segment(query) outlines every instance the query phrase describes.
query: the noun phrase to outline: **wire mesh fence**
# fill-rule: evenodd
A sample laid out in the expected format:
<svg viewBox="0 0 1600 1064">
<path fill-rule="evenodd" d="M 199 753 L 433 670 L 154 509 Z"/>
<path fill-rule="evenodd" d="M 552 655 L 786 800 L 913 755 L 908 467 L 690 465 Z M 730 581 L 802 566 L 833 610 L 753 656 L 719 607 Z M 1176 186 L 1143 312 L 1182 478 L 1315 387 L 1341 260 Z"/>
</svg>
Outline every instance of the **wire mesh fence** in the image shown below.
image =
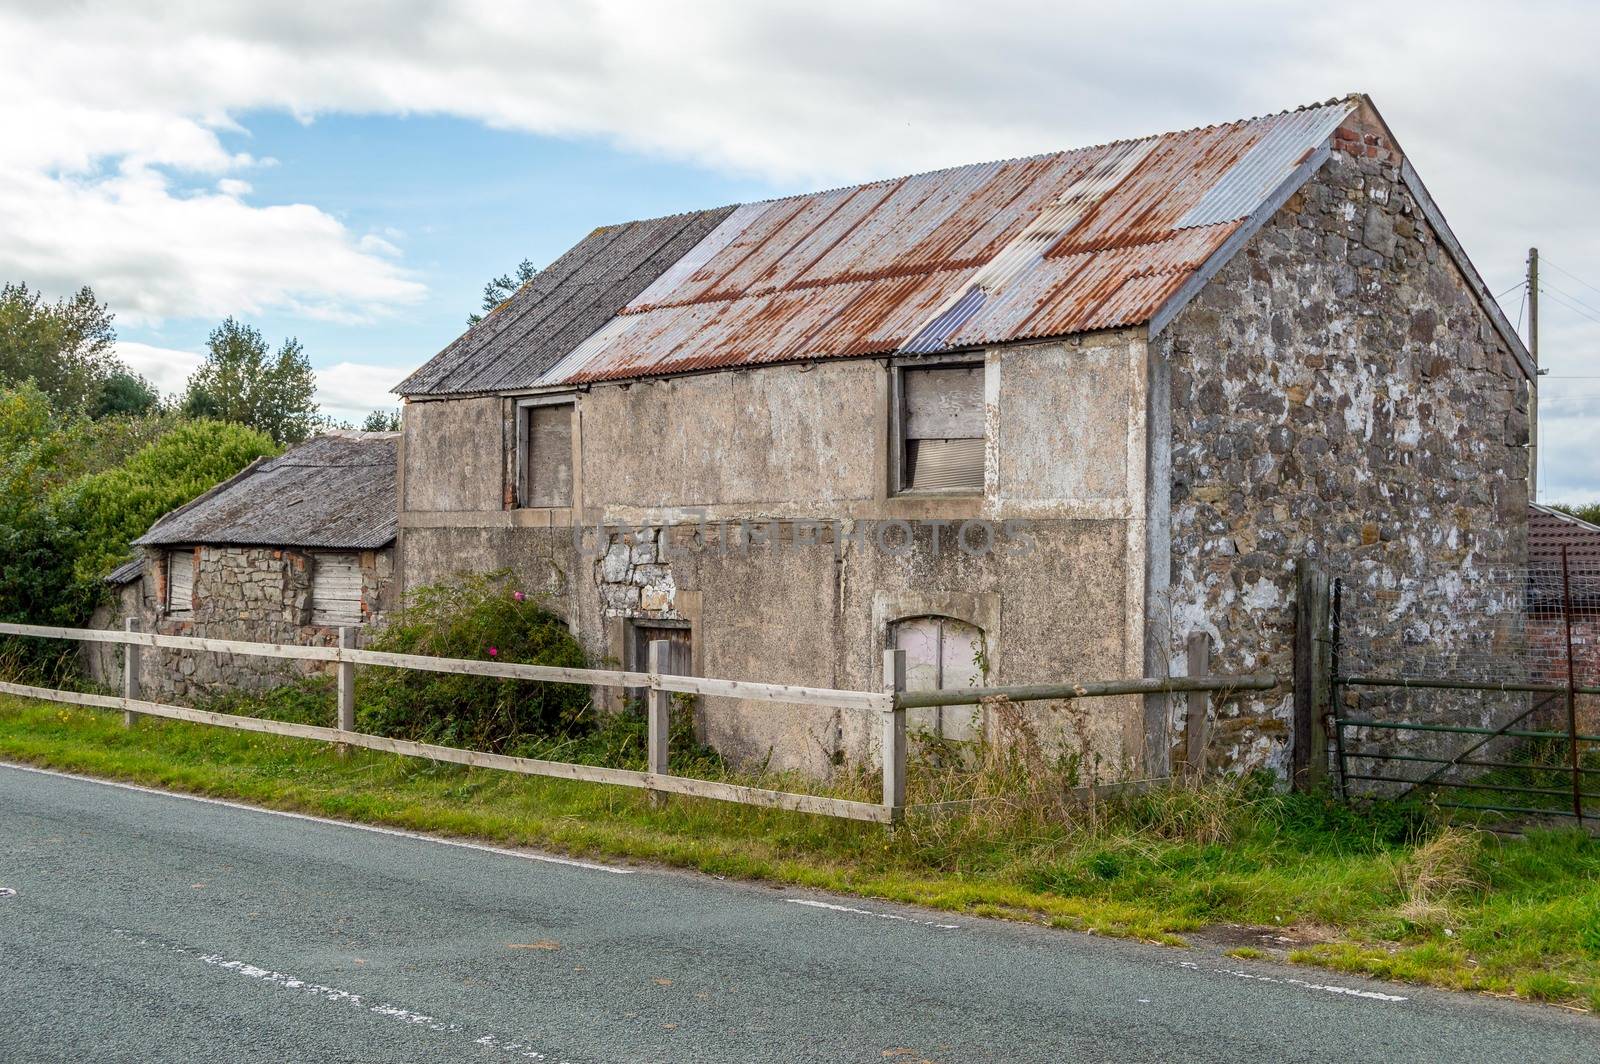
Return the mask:
<svg viewBox="0 0 1600 1064">
<path fill-rule="evenodd" d="M 1351 570 L 1338 580 L 1335 673 L 1335 749 L 1345 794 L 1426 795 L 1442 806 L 1517 814 L 1600 815 L 1600 565 L 1559 556 L 1517 569 L 1461 569 L 1409 583 L 1375 571 Z"/>
</svg>

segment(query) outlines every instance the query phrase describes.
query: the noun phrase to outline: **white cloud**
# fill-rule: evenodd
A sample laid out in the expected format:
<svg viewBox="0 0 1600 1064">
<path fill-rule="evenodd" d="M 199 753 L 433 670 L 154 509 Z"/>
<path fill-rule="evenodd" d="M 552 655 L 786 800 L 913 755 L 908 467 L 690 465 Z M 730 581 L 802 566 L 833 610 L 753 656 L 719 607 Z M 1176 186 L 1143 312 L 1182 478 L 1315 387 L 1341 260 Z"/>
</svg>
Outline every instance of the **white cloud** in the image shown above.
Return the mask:
<svg viewBox="0 0 1600 1064">
<path fill-rule="evenodd" d="M 393 367 L 345 362 L 317 370 L 318 385 L 316 397 L 324 412 L 336 418 L 350 421 L 358 425 L 367 414 L 376 409 L 396 409 L 401 401 L 389 392 L 408 372 Z"/>
<path fill-rule="evenodd" d="M 196 353 L 119 339 L 115 348 L 117 356 L 135 372 L 149 380 L 164 397 L 179 393 L 185 389 L 188 377 L 202 363 L 202 356 Z"/>
<path fill-rule="evenodd" d="M 498 0 L 314 3 L 187 0 L 155 9 L 0 0 L 0 273 L 62 290 L 89 280 L 128 322 L 273 309 L 356 321 L 421 295 L 386 234 L 355 234 L 315 205 L 255 206 L 246 182 L 257 160 L 230 151 L 217 136 L 256 109 L 278 109 L 310 122 L 323 113 L 451 114 L 510 130 L 601 138 L 624 147 L 812 186 L 1070 146 L 1254 114 L 1359 90 L 1370 91 L 1495 289 L 1515 282 L 1526 246 L 1536 243 L 1573 272 L 1600 284 L 1600 219 L 1576 206 L 1596 201 L 1600 140 L 1589 135 L 1597 96 L 1591 45 L 1600 37 L 1600 5 L 1544 2 L 1522 18 L 1480 1 L 1405 4 L 1368 0 L 1305 9 L 1251 0 L 1227 7 L 1183 1 L 1125 4 L 820 0 L 785 3 L 602 1 L 531 8 Z M 1555 375 L 1573 375 L 1600 335 L 1576 330 L 1544 352 Z M 1546 453 L 1577 447 L 1568 419 L 1550 419 Z M 189 193 L 173 175 L 203 182 L 212 192 Z M 1600 470 L 1581 478 L 1600 494 Z"/>
</svg>

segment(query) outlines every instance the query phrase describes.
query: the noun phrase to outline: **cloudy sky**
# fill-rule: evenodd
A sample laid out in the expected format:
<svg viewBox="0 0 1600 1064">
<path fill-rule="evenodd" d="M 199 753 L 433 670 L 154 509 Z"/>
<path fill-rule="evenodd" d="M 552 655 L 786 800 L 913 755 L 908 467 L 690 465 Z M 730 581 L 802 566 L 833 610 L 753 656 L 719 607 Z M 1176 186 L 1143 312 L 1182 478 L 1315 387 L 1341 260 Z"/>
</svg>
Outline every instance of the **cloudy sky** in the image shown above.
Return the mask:
<svg viewBox="0 0 1600 1064">
<path fill-rule="evenodd" d="M 0 274 L 59 295 L 87 282 L 116 312 L 124 357 L 168 391 L 180 388 L 211 326 L 230 313 L 256 324 L 274 341 L 297 334 L 320 372 L 324 405 L 343 417 L 395 403 L 387 389 L 459 333 L 486 280 L 526 257 L 541 266 L 598 224 L 993 158 L 1060 149 L 1265 113 L 1357 91 L 1370 92 L 1513 321 L 1520 317 L 1525 249 L 1538 244 L 1546 264 L 1542 319 L 1544 499 L 1600 499 L 1600 76 L 1593 71 L 1600 5 L 1580 3 L 1289 4 L 922 2 L 672 3 L 387 2 L 98 4 L 0 0 Z"/>
</svg>

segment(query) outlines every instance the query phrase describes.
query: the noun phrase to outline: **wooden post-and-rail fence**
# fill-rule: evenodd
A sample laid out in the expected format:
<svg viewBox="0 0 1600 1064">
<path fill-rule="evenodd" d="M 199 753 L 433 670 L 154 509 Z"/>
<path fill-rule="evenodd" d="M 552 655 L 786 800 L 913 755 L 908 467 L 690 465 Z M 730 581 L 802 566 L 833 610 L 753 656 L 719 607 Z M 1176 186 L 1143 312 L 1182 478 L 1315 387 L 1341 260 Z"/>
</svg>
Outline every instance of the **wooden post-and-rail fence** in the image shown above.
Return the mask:
<svg viewBox="0 0 1600 1064">
<path fill-rule="evenodd" d="M 907 692 L 905 651 L 884 651 L 884 690 L 867 692 L 689 676 L 684 646 L 657 640 L 649 644 L 649 672 L 572 668 L 379 652 L 357 648 L 354 629 L 340 629 L 339 647 L 262 643 L 142 632 L 131 619 L 123 631 L 0 623 L 0 635 L 121 644 L 126 650 L 122 695 L 112 696 L 0 682 L 0 693 L 122 711 L 126 725 L 143 715 L 327 742 L 342 750 L 356 747 L 474 767 L 646 789 L 658 803 L 676 794 L 895 825 L 909 813 L 939 809 L 950 803 L 922 806 L 906 804 L 907 709 L 989 701 L 1054 701 L 1122 695 L 1267 690 L 1278 682 L 1271 675 L 1200 676 Z M 649 689 L 647 771 L 593 766 L 469 750 L 369 734 L 355 729 L 354 671 L 361 665 L 593 686 Z M 876 803 L 773 790 L 670 774 L 668 767 L 671 706 L 674 693 L 847 709 L 880 715 L 883 799 Z M 336 667 L 337 727 L 326 727 L 255 718 L 148 701 L 140 698 L 140 658 L 144 647 L 333 663 Z"/>
</svg>

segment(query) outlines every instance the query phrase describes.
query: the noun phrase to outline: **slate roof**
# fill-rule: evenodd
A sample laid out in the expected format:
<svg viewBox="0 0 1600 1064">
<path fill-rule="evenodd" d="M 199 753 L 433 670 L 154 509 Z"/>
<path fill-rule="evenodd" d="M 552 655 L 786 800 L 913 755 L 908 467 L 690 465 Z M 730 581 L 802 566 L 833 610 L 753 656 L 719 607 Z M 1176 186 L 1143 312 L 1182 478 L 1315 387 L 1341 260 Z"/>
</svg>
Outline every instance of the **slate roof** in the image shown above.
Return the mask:
<svg viewBox="0 0 1600 1064">
<path fill-rule="evenodd" d="M 543 373 L 602 326 L 665 271 L 709 235 L 734 209 L 722 208 L 598 228 L 516 291 L 507 301 L 394 388 L 397 395 L 412 396 L 490 392 L 531 388 Z"/>
<path fill-rule="evenodd" d="M 260 460 L 198 498 L 160 518 L 134 545 L 144 546 L 211 544 L 360 550 L 381 548 L 393 542 L 397 533 L 397 433 L 348 432 L 317 436 L 276 458 Z"/>
</svg>

